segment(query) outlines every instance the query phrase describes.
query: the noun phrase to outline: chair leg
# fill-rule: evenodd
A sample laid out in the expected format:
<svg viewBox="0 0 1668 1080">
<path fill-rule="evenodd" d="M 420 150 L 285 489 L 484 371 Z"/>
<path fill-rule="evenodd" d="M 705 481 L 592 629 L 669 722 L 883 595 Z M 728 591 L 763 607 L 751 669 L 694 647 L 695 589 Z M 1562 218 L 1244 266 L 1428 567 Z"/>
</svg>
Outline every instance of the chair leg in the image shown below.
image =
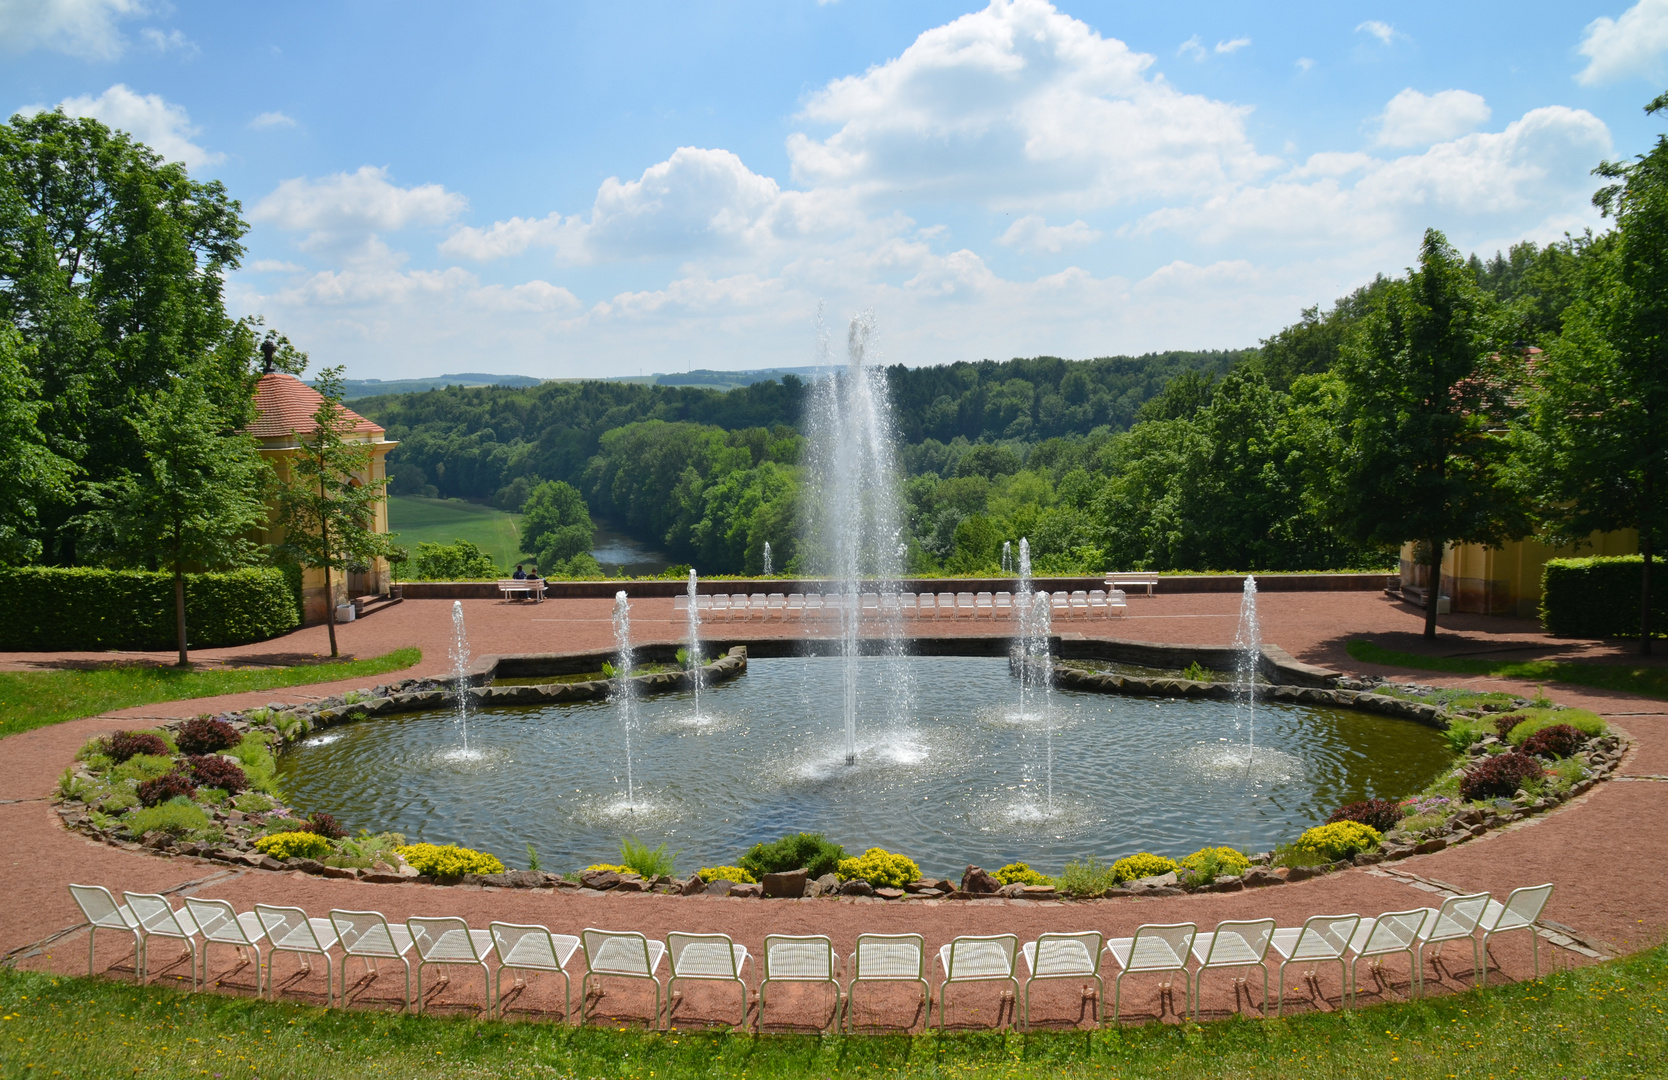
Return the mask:
<svg viewBox="0 0 1668 1080">
<path fill-rule="evenodd" d="M 1283 1015 L 1284 983 L 1284 975 L 1288 961 L 1282 961 L 1279 971 L 1279 975 L 1276 1008 L 1275 1014 L 1277 1018 Z"/>
</svg>

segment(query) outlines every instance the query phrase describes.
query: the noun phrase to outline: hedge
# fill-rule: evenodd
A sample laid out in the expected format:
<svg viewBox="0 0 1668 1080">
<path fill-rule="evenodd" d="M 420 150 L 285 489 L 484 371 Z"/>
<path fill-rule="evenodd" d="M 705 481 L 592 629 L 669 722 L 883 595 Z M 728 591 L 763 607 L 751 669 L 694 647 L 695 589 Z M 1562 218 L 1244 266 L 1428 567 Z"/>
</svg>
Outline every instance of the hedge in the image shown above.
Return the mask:
<svg viewBox="0 0 1668 1080">
<path fill-rule="evenodd" d="M 1543 571 L 1540 617 L 1544 631 L 1555 636 L 1592 637 L 1638 637 L 1643 556 L 1606 556 L 1548 560 Z M 1653 636 L 1668 632 L 1668 567 L 1661 559 L 1653 559 L 1652 620 Z"/>
<path fill-rule="evenodd" d="M 0 650 L 171 649 L 177 644 L 172 573 L 165 572 L 110 570 L 91 567 L 20 567 L 0 570 L 0 591 L 11 614 L 0 622 Z M 300 626 L 295 597 L 283 571 L 272 567 L 186 575 L 187 633 L 190 648 L 204 648 L 241 644 L 275 637 Z"/>
</svg>

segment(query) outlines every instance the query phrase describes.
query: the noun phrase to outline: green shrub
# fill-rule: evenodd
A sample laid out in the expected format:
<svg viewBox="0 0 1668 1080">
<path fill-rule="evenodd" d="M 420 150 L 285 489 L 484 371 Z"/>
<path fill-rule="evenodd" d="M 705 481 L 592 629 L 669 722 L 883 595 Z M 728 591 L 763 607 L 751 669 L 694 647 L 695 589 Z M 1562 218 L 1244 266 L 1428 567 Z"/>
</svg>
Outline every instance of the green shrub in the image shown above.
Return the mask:
<svg viewBox="0 0 1668 1080">
<path fill-rule="evenodd" d="M 232 802 L 234 808 L 246 814 L 264 813 L 275 808 L 277 804 L 274 800 L 267 796 L 258 792 L 246 792 L 235 798 Z"/>
<path fill-rule="evenodd" d="M 243 736 L 237 746 L 227 751 L 228 755 L 238 759 L 248 779 L 250 788 L 276 795 L 276 763 L 268 747 L 273 736 L 267 732 L 252 731 Z"/>
<path fill-rule="evenodd" d="M 463 581 L 495 579 L 504 576 L 493 563 L 491 556 L 472 542 L 460 539 L 449 545 L 419 542 L 403 576 L 404 580 L 419 581 Z"/>
<path fill-rule="evenodd" d="M 324 861 L 328 866 L 369 868 L 379 861 L 388 866 L 396 866 L 398 861 L 397 850 L 405 844 L 403 835 L 396 833 L 371 834 L 363 830 L 358 836 L 341 840 L 335 846 L 335 850 Z"/>
<path fill-rule="evenodd" d="M 1112 866 L 1112 873 L 1118 883 L 1175 872 L 1181 869 L 1180 864 L 1170 858 L 1143 852 L 1117 860 Z"/>
<path fill-rule="evenodd" d="M 153 754 L 136 754 L 111 771 L 109 778 L 113 784 L 128 780 L 143 782 L 153 780 L 174 770 L 174 760 L 169 756 Z"/>
<path fill-rule="evenodd" d="M 322 836 L 311 832 L 285 831 L 263 836 L 255 842 L 256 850 L 277 859 L 302 858 L 321 860 L 331 853 L 331 843 Z"/>
<path fill-rule="evenodd" d="M 1004 886 L 1011 884 L 1036 885 L 1050 884 L 1050 878 L 1030 868 L 1028 864 L 1021 862 L 1004 865 L 992 875 Z"/>
<path fill-rule="evenodd" d="M 1083 861 L 1069 861 L 1056 881 L 1056 888 L 1063 893 L 1076 896 L 1098 896 L 1119 883 L 1112 866 L 1092 857 Z"/>
<path fill-rule="evenodd" d="M 1283 845 L 1277 845 L 1274 850 L 1271 865 L 1279 867 L 1293 868 L 1319 866 L 1335 861 L 1319 851 L 1294 843 Z"/>
<path fill-rule="evenodd" d="M 1600 716 L 1587 710 L 1573 709 L 1530 708 L 1518 711 L 1524 718 L 1510 729 L 1507 739 L 1513 746 L 1521 746 L 1530 735 L 1556 725 L 1569 725 L 1589 737 L 1599 737 L 1608 733 L 1608 726 Z"/>
<path fill-rule="evenodd" d="M 100 800 L 99 807 L 104 813 L 113 814 L 139 806 L 139 800 L 132 788 L 125 786 L 112 791 Z"/>
<path fill-rule="evenodd" d="M 1329 861 L 1337 861 L 1377 847 L 1383 835 L 1369 825 L 1354 821 L 1340 821 L 1311 828 L 1300 835 L 1294 846 L 1298 848 L 1313 852 Z"/>
<path fill-rule="evenodd" d="M 675 854 L 668 852 L 664 843 L 652 849 L 634 837 L 624 837 L 620 843 L 621 863 L 646 879 L 652 879 L 663 876 L 671 876 L 674 870 Z"/>
<path fill-rule="evenodd" d="M 1451 750 L 1456 753 L 1463 753 L 1473 744 L 1489 733 L 1489 729 L 1481 723 L 1465 718 L 1457 717 L 1452 719 L 1444 734 Z"/>
<path fill-rule="evenodd" d="M 66 768 L 59 778 L 58 789 L 60 796 L 66 800 L 84 802 L 90 802 L 96 795 L 99 789 L 98 785 L 86 779 L 76 776 L 71 768 Z"/>
<path fill-rule="evenodd" d="M 210 820 L 205 812 L 188 799 L 180 798 L 151 807 L 134 811 L 122 818 L 121 824 L 137 837 L 153 831 L 160 831 L 175 836 L 184 836 L 210 826 Z"/>
<path fill-rule="evenodd" d="M 882 848 L 874 847 L 869 849 L 861 856 L 842 859 L 837 865 L 836 874 L 843 880 L 863 880 L 877 888 L 884 887 L 899 888 L 920 878 L 920 870 L 916 863 L 904 855 L 887 852 Z"/>
<path fill-rule="evenodd" d="M 1194 879 L 1201 883 L 1208 883 L 1219 876 L 1240 876 L 1250 869 L 1250 861 L 1241 851 L 1228 847 L 1205 847 L 1179 860 L 1181 867 Z"/>
<path fill-rule="evenodd" d="M 703 882 L 710 883 L 721 880 L 725 880 L 740 884 L 755 883 L 756 879 L 744 868 L 733 866 L 717 866 L 699 869 L 696 874 Z"/>
<path fill-rule="evenodd" d="M 398 848 L 397 852 L 406 862 L 420 873 L 442 879 L 456 878 L 466 873 L 486 874 L 504 872 L 504 866 L 496 856 L 457 846 L 421 843 Z"/>
<path fill-rule="evenodd" d="M 828 840 L 821 834 L 801 832 L 783 837 L 772 842 L 755 844 L 738 862 L 751 874 L 753 880 L 761 880 L 766 873 L 778 873 L 805 868 L 813 879 L 831 873 L 837 873 L 838 863 L 847 856 L 843 847 Z"/>
<path fill-rule="evenodd" d="M 0 622 L 0 650 L 166 649 L 177 644 L 172 573 L 87 567 L 26 567 L 0 569 L 0 593 L 8 599 L 8 618 Z M 198 649 L 262 641 L 289 632 L 300 624 L 291 592 L 280 569 L 264 567 L 186 576 L 187 625 L 191 646 Z"/>
<path fill-rule="evenodd" d="M 1639 633 L 1643 557 L 1635 555 L 1614 557 L 1602 556 L 1549 560 L 1543 569 L 1540 617 L 1545 632 L 1557 636 L 1588 637 L 1636 637 Z M 1652 623 L 1659 635 L 1668 624 L 1668 589 L 1652 588 Z"/>
</svg>

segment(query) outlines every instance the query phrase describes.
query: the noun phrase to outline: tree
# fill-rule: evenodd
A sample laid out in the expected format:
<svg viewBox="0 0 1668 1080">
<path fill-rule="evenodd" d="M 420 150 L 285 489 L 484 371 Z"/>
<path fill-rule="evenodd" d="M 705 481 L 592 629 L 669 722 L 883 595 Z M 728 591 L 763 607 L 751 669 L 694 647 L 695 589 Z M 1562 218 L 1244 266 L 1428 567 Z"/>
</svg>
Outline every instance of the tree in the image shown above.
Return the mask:
<svg viewBox="0 0 1668 1080">
<path fill-rule="evenodd" d="M 1642 562 L 1640 612 L 1641 652 L 1652 652 L 1651 602 L 1654 537 L 1668 528 L 1668 353 L 1668 138 L 1659 135 L 1654 148 L 1631 163 L 1604 162 L 1594 172 L 1617 181 L 1596 193 L 1594 203 L 1617 222 L 1608 250 L 1588 262 L 1579 298 L 1564 315 L 1564 335 L 1550 346 L 1542 368 L 1531 381 L 1531 420 L 1520 440 L 1540 502 L 1543 526 L 1554 541 L 1579 542 L 1591 533 L 1631 527 L 1638 531 Z M 1668 107 L 1668 93 L 1646 106 L 1651 115 Z"/>
<path fill-rule="evenodd" d="M 213 570 L 248 564 L 258 551 L 250 536 L 267 518 L 262 493 L 272 473 L 250 437 L 231 432 L 200 382 L 184 377 L 146 399 L 128 420 L 144 452 L 143 468 L 89 487 L 92 508 L 80 521 L 95 549 L 101 546 L 118 558 L 143 565 L 162 565 L 173 572 L 179 666 L 188 666 L 185 575 L 188 565 Z"/>
<path fill-rule="evenodd" d="M 0 565 L 25 563 L 38 556 L 41 545 L 35 534 L 40 504 L 69 500 L 69 482 L 76 470 L 75 464 L 50 451 L 37 423 L 42 406 L 37 397 L 38 385 L 29 375 L 25 355 L 30 351 L 15 328 L 0 322 Z"/>
<path fill-rule="evenodd" d="M 341 404 L 341 367 L 322 369 L 313 385 L 323 399 L 312 417 L 314 430 L 296 433 L 298 446 L 280 486 L 280 512 L 286 536 L 280 551 L 303 566 L 322 569 L 325 577 L 326 616 L 332 657 L 339 655 L 335 629 L 336 613 L 332 585 L 332 571 L 359 568 L 392 553 L 393 545 L 386 535 L 374 532 L 375 511 L 388 481 L 370 478 L 374 453 L 368 444 L 349 441 L 354 425 Z"/>
<path fill-rule="evenodd" d="M 520 543 L 522 551 L 535 554 L 547 577 L 559 564 L 566 564 L 576 556 L 589 552 L 594 542 L 595 528 L 583 497 L 577 489 L 562 481 L 546 481 L 532 488 L 522 508 Z"/>
<path fill-rule="evenodd" d="M 1438 230 L 1426 231 L 1417 269 L 1377 293 L 1366 316 L 1354 327 L 1340 355 L 1338 371 L 1345 388 L 1339 419 L 1343 446 L 1336 511 L 1341 528 L 1360 543 L 1387 545 L 1418 539 L 1429 543 L 1430 586 L 1426 602 L 1425 637 L 1434 638 L 1444 545 L 1450 542 L 1498 545 L 1529 533 L 1528 514 L 1505 476 L 1507 440 L 1498 433 L 1504 409 L 1504 383 L 1491 357 L 1495 352 L 1492 302 L 1476 286 L 1474 274 Z"/>
</svg>

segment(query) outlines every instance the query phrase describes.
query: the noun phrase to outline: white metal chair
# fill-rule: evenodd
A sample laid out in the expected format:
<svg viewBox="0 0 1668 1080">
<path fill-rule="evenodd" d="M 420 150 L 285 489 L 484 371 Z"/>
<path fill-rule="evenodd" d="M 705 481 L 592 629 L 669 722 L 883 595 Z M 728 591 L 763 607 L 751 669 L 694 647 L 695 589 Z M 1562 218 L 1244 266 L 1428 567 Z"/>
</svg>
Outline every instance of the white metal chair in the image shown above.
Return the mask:
<svg viewBox="0 0 1668 1080">
<path fill-rule="evenodd" d="M 956 614 L 956 597 L 954 593 L 946 592 L 939 592 L 936 597 L 936 614 L 938 618 L 953 618 Z"/>
<path fill-rule="evenodd" d="M 142 979 L 142 930 L 138 921 L 127 906 L 118 904 L 112 894 L 104 886 L 71 884 L 67 887 L 89 925 L 88 974 L 93 975 L 95 934 L 100 929 L 116 930 L 133 938 L 136 980 Z"/>
<path fill-rule="evenodd" d="M 780 619 L 785 618 L 786 596 L 782 593 L 771 593 L 767 595 L 765 617 L 767 618 L 774 614 Z"/>
<path fill-rule="evenodd" d="M 1087 590 L 1075 590 L 1070 593 L 1068 600 L 1070 608 L 1070 614 L 1074 617 L 1083 617 L 1088 615 L 1090 609 Z"/>
<path fill-rule="evenodd" d="M 755 613 L 762 620 L 766 617 L 769 609 L 769 601 L 766 593 L 752 593 L 748 600 L 748 610 L 747 617 L 751 618 Z"/>
<path fill-rule="evenodd" d="M 1013 609 L 1012 594 L 1006 591 L 998 591 L 993 596 L 993 618 L 1011 618 Z"/>
<path fill-rule="evenodd" d="M 1105 617 L 1108 613 L 1108 609 L 1106 591 L 1102 589 L 1089 590 L 1087 597 L 1089 617 Z"/>
<path fill-rule="evenodd" d="M 379 974 L 377 960 L 399 960 L 404 970 L 405 981 L 402 1002 L 405 1008 L 411 1008 L 411 965 L 405 954 L 413 948 L 412 935 L 406 927 L 389 925 L 381 912 L 332 909 L 328 915 L 344 954 L 339 980 L 338 999 L 344 1008 L 347 1003 L 346 992 L 348 959 L 354 957 L 362 958 L 368 974 Z"/>
<path fill-rule="evenodd" d="M 806 599 L 802 593 L 791 593 L 787 595 L 784 618 L 792 617 L 802 620 L 804 616 Z"/>
<path fill-rule="evenodd" d="M 805 595 L 803 620 L 808 622 L 814 619 L 820 619 L 825 601 L 819 592 Z"/>
<path fill-rule="evenodd" d="M 190 953 L 192 988 L 196 989 L 198 960 L 196 938 L 199 931 L 189 912 L 183 909 L 176 911 L 162 894 L 149 894 L 124 891 L 123 897 L 128 909 L 140 924 L 139 936 L 141 943 L 140 985 L 148 978 L 150 938 L 156 937 L 180 940 Z"/>
<path fill-rule="evenodd" d="M 905 618 L 915 618 L 919 615 L 918 598 L 914 592 L 899 593 L 898 602 L 901 615 Z"/>
<path fill-rule="evenodd" d="M 939 1014 L 940 1029 L 944 1030 L 946 991 L 951 984 L 991 981 L 1003 981 L 1012 985 L 1016 1006 L 1019 998 L 1019 984 L 1015 973 L 1018 938 L 1012 934 L 1001 935 L 958 936 L 940 948 L 939 959 L 944 975 L 940 985 Z"/>
<path fill-rule="evenodd" d="M 1203 973 L 1214 968 L 1257 967 L 1263 974 L 1264 991 L 1260 1006 L 1261 1013 L 1266 1016 L 1268 992 L 1268 973 L 1265 961 L 1276 926 L 1274 918 L 1260 920 L 1220 921 L 1214 931 L 1198 933 L 1190 949 L 1199 964 L 1194 974 L 1194 1015 L 1197 1020 Z"/>
<path fill-rule="evenodd" d="M 924 938 L 918 934 L 881 934 L 865 933 L 858 936 L 856 949 L 849 960 L 850 976 L 846 990 L 844 1025 L 853 1031 L 852 1008 L 856 988 L 860 982 L 917 982 L 923 991 L 923 1006 L 931 1017 L 931 989 L 926 977 L 926 950 Z"/>
<path fill-rule="evenodd" d="M 580 946 L 576 936 L 554 934 L 544 925 L 510 923 L 495 921 L 488 925 L 499 967 L 495 977 L 494 997 L 499 1018 L 503 1015 L 502 977 L 505 970 L 514 970 L 561 974 L 564 982 L 564 1021 L 571 1010 L 571 980 L 566 966 Z M 517 976 L 515 986 L 525 985 L 524 980 Z"/>
<path fill-rule="evenodd" d="M 975 607 L 975 616 L 989 618 L 993 616 L 993 595 L 989 592 L 977 592 L 974 597 Z"/>
<path fill-rule="evenodd" d="M 956 597 L 956 612 L 959 617 L 973 617 L 976 612 L 976 598 L 974 592 L 957 592 Z"/>
<path fill-rule="evenodd" d="M 1121 979 L 1129 973 L 1179 973 L 1183 975 L 1186 1007 L 1190 1012 L 1193 996 L 1192 978 L 1187 966 L 1192 943 L 1198 932 L 1196 923 L 1146 924 L 1138 927 L 1133 937 L 1111 939 L 1105 948 L 1119 969 L 1115 979 L 1113 1022 L 1117 1023 L 1121 1010 Z"/>
<path fill-rule="evenodd" d="M 1481 933 L 1481 985 L 1487 985 L 1487 946 L 1490 938 L 1502 933 L 1523 930 L 1531 935 L 1535 977 L 1539 978 L 1538 949 L 1539 936 L 1535 925 L 1552 893 L 1554 884 L 1548 883 L 1538 886 L 1524 887 L 1514 890 L 1503 905 L 1490 899 L 1479 922 Z"/>
<path fill-rule="evenodd" d="M 1374 964 L 1382 964 L 1380 958 L 1398 953 L 1406 953 L 1410 964 L 1410 997 L 1416 997 L 1422 988 L 1422 972 L 1415 958 L 1415 945 L 1420 929 L 1428 917 L 1429 909 L 1420 908 L 1385 913 L 1373 918 L 1362 918 L 1350 942 L 1351 953 L 1349 989 L 1352 1002 L 1357 994 L 1357 965 L 1362 958 L 1370 958 Z"/>
<path fill-rule="evenodd" d="M 1279 994 L 1276 1004 L 1276 1016 L 1282 1015 L 1284 978 L 1286 967 L 1291 961 L 1317 964 L 1335 961 L 1340 965 L 1341 996 L 1348 1000 L 1348 981 L 1344 955 L 1361 921 L 1358 914 L 1312 916 L 1299 928 L 1279 928 L 1274 931 L 1271 942 L 1272 948 L 1281 958 L 1279 969 Z"/>
<path fill-rule="evenodd" d="M 491 977 L 486 958 L 493 946 L 490 931 L 470 929 L 463 918 L 444 916 L 440 917 L 412 917 L 407 919 L 406 925 L 418 954 L 416 989 L 413 1012 L 421 1013 L 423 1005 L 422 977 L 424 967 L 431 964 L 478 966 L 483 975 L 486 1015 L 491 1015 L 494 1005 Z"/>
<path fill-rule="evenodd" d="M 689 607 L 689 597 L 687 593 L 681 593 L 674 596 L 674 612 L 687 612 Z"/>
<path fill-rule="evenodd" d="M 698 595 L 695 602 L 696 606 L 697 614 L 703 621 L 712 614 L 713 608 L 713 597 L 710 595 Z"/>
<path fill-rule="evenodd" d="M 1104 983 L 1098 969 L 1104 940 L 1100 932 L 1078 932 L 1073 933 L 1044 933 L 1035 941 L 1025 943 L 1020 951 L 1028 972 L 1024 982 L 1023 1025 L 1030 1028 L 1029 993 L 1033 982 L 1045 980 L 1092 978 L 1096 984 L 1095 1017 L 1097 1025 L 1101 1022 Z"/>
<path fill-rule="evenodd" d="M 936 618 L 936 603 L 934 595 L 930 593 L 919 593 L 916 599 L 916 607 L 919 619 Z"/>
<path fill-rule="evenodd" d="M 671 968 L 666 986 L 667 994 L 666 1023 L 669 1028 L 677 994 L 673 990 L 679 979 L 731 982 L 738 986 L 741 996 L 742 1018 L 737 1026 L 744 1026 L 748 1009 L 748 989 L 741 975 L 750 959 L 747 948 L 724 934 L 697 934 L 670 932 L 667 937 Z"/>
<path fill-rule="evenodd" d="M 238 950 L 240 964 L 248 962 L 242 959 L 242 949 L 249 948 L 254 956 L 257 998 L 261 996 L 262 984 L 260 942 L 266 939 L 266 933 L 254 911 L 239 913 L 225 900 L 186 897 L 185 905 L 204 939 L 201 952 L 202 973 L 199 985 L 206 985 L 208 970 L 208 947 L 215 943 L 229 945 Z"/>
<path fill-rule="evenodd" d="M 822 935 L 767 935 L 764 941 L 758 1007 L 755 1016 L 755 1030 L 761 1029 L 766 1008 L 768 986 L 774 983 L 789 982 L 823 984 L 831 986 L 835 994 L 834 1015 L 836 1026 L 840 1023 L 842 994 L 838 978 L 839 959 L 829 938 Z"/>
<path fill-rule="evenodd" d="M 1441 945 L 1449 941 L 1469 941 L 1473 950 L 1473 970 L 1480 980 L 1481 951 L 1475 934 L 1491 900 L 1487 891 L 1451 897 L 1438 908 L 1427 908 L 1427 917 L 1416 938 L 1415 959 L 1419 966 L 1422 987 L 1425 947 L 1436 944 L 1439 954 Z"/>
<path fill-rule="evenodd" d="M 258 904 L 254 909 L 269 941 L 267 991 L 272 1000 L 276 1000 L 277 990 L 275 974 L 276 957 L 279 952 L 289 952 L 297 955 L 303 969 L 311 971 L 310 956 L 322 956 L 326 962 L 327 989 L 326 1004 L 330 1004 L 333 985 L 333 959 L 329 950 L 337 946 L 337 935 L 333 925 L 328 919 L 308 917 L 302 908 L 290 906 Z"/>
<path fill-rule="evenodd" d="M 880 594 L 880 613 L 883 618 L 894 619 L 900 617 L 902 608 L 900 596 L 896 593 L 888 592 Z"/>
<path fill-rule="evenodd" d="M 1066 617 L 1070 615 L 1069 599 L 1067 593 L 1060 591 L 1056 591 L 1047 599 L 1053 618 Z"/>
<path fill-rule="evenodd" d="M 661 984 L 656 972 L 667 951 L 664 943 L 635 932 L 616 932 L 587 927 L 580 936 L 587 967 L 581 981 L 581 1005 L 580 1024 L 584 1024 L 587 1016 L 586 993 L 591 981 L 606 977 L 617 978 L 646 979 L 653 984 L 655 991 L 655 1023 L 659 1022 L 662 1005 Z"/>
</svg>

